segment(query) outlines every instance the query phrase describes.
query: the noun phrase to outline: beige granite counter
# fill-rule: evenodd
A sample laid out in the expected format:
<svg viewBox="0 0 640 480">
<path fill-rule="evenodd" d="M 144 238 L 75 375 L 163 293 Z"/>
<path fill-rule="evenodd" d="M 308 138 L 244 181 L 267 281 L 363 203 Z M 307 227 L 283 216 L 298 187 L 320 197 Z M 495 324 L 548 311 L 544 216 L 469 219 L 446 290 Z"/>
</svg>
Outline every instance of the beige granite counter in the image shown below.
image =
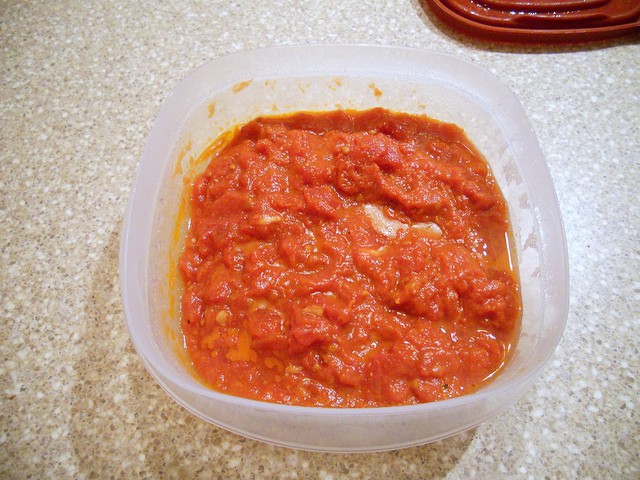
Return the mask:
<svg viewBox="0 0 640 480">
<path fill-rule="evenodd" d="M 275 1 L 271 2 L 203 1 L 132 2 L 62 1 L 0 2 L 0 279 L 1 349 L 0 478 L 417 478 L 640 478 L 639 353 L 640 319 L 640 37 L 583 49 L 508 49 L 472 42 L 443 29 L 416 1 Z M 146 371 L 130 342 L 119 294 L 118 267 L 119 232 L 128 194 L 145 140 L 160 105 L 171 88 L 192 69 L 213 58 L 240 49 L 281 44 L 338 42 L 412 46 L 451 53 L 491 70 L 512 88 L 523 104 L 538 135 L 556 185 L 567 231 L 572 288 L 568 326 L 553 359 L 530 391 L 503 414 L 468 432 L 431 445 L 378 454 L 344 455 L 310 453 L 274 447 L 231 434 L 193 417 L 169 398 Z"/>
</svg>

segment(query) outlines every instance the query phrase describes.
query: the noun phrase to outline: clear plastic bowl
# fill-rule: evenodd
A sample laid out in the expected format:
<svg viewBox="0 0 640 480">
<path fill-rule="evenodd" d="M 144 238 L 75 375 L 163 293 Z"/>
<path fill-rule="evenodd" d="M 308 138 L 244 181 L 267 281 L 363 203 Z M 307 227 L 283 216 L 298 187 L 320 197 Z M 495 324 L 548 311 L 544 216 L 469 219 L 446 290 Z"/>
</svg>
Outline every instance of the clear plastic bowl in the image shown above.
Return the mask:
<svg viewBox="0 0 640 480">
<path fill-rule="evenodd" d="M 566 244 L 558 204 L 546 163 L 523 110 L 513 93 L 491 73 L 452 56 L 415 49 L 377 46 L 335 45 L 311 46 L 306 45 L 245 51 L 219 58 L 195 70 L 175 88 L 162 107 L 144 149 L 126 211 L 120 250 L 121 291 L 132 342 L 151 374 L 177 402 L 202 419 L 239 434 L 278 445 L 318 451 L 362 452 L 386 450 L 428 443 L 474 427 L 509 406 L 533 383 L 558 344 L 566 321 L 569 294 Z M 204 386 L 196 377 L 183 346 L 179 315 L 179 290 L 175 267 L 185 226 L 175 229 L 186 176 L 194 174 L 194 158 L 221 133 L 258 115 L 302 110 L 363 109 L 377 106 L 427 116 L 460 125 L 489 162 L 508 202 L 515 239 L 523 297 L 522 331 L 514 355 L 495 381 L 474 394 L 439 402 L 409 406 L 362 409 L 339 409 L 287 406 L 244 399 L 219 393 Z"/>
</svg>

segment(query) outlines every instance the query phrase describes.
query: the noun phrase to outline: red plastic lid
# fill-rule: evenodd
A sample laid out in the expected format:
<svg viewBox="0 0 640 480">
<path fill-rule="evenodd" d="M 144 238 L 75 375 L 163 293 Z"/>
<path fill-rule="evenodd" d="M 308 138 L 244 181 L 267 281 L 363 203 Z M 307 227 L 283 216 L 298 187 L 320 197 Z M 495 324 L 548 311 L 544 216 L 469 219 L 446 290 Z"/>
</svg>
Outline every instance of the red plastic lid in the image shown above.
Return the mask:
<svg viewBox="0 0 640 480">
<path fill-rule="evenodd" d="M 467 34 L 489 40 L 528 43 L 559 43 L 593 41 L 623 36 L 640 31 L 640 0 L 425 0 L 437 16 L 450 26 Z"/>
</svg>

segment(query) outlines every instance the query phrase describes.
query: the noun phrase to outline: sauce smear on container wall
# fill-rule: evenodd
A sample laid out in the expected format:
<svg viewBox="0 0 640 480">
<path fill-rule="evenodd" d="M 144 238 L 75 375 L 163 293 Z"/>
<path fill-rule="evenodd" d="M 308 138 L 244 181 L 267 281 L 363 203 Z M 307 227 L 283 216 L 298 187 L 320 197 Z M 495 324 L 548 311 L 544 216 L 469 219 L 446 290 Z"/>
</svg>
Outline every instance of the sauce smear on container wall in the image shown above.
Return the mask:
<svg viewBox="0 0 640 480">
<path fill-rule="evenodd" d="M 186 287 L 181 300 L 182 327 L 190 360 L 205 383 L 215 390 L 247 398 L 292 405 L 343 407 L 368 407 L 412 404 L 441 400 L 472 392 L 488 382 L 501 369 L 516 341 L 521 311 L 519 287 L 509 250 L 510 229 L 506 204 L 487 164 L 459 127 L 424 117 L 376 109 L 364 111 L 304 112 L 283 116 L 258 118 L 241 127 L 229 143 L 217 152 L 192 186 L 190 225 L 179 267 Z"/>
</svg>

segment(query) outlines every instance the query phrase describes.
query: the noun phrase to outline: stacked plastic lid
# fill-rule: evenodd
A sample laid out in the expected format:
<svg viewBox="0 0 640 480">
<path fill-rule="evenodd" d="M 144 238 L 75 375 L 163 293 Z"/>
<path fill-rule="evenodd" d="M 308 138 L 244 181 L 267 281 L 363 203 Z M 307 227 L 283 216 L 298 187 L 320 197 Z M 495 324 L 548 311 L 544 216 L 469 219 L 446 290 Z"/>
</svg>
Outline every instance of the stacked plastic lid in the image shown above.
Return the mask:
<svg viewBox="0 0 640 480">
<path fill-rule="evenodd" d="M 640 0 L 425 0 L 440 19 L 453 28 L 467 34 L 489 40 L 523 43 L 555 43 L 592 41 L 612 38 L 640 32 Z"/>
</svg>

